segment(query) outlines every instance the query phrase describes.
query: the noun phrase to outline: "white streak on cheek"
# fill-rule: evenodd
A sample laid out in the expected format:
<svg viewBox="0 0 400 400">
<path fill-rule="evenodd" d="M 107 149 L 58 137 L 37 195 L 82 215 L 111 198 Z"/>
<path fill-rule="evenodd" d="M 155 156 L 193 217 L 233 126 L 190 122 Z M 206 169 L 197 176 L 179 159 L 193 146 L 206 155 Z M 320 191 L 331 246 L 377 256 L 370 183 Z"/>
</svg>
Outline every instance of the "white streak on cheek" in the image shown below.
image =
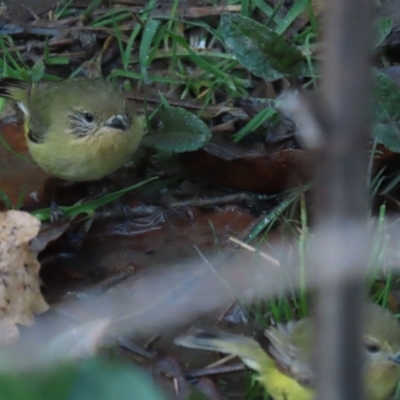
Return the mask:
<svg viewBox="0 0 400 400">
<path fill-rule="evenodd" d="M 29 117 L 30 115 L 29 111 L 26 106 L 26 105 L 21 102 L 17 102 L 18 106 L 24 114 L 25 116 Z"/>
</svg>

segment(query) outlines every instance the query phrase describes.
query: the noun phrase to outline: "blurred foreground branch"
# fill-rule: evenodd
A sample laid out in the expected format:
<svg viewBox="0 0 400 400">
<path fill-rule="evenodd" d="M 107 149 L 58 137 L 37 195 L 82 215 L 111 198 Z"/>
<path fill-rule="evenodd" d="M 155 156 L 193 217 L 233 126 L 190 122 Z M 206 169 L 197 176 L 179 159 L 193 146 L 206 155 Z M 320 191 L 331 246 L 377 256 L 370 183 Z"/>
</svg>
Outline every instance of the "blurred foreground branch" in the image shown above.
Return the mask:
<svg viewBox="0 0 400 400">
<path fill-rule="evenodd" d="M 317 385 L 317 398 L 323 400 L 363 399 L 361 370 L 362 364 L 361 339 L 362 306 L 364 291 L 363 271 L 367 263 L 368 251 L 368 236 L 353 227 L 366 223 L 367 213 L 366 177 L 367 169 L 368 114 L 370 97 L 370 73 L 369 68 L 372 33 L 372 2 L 361 0 L 327 0 L 325 28 L 325 51 L 322 68 L 323 78 L 322 89 L 323 113 L 320 117 L 322 130 L 322 147 L 318 150 L 317 165 L 317 218 L 316 239 L 318 252 L 313 253 L 316 274 L 320 277 L 317 300 L 316 361 L 318 366 Z M 325 279 L 334 270 L 339 278 L 328 283 Z M 348 277 L 348 271 L 359 272 L 353 277 Z M 345 242 L 352 236 L 351 246 Z"/>
</svg>

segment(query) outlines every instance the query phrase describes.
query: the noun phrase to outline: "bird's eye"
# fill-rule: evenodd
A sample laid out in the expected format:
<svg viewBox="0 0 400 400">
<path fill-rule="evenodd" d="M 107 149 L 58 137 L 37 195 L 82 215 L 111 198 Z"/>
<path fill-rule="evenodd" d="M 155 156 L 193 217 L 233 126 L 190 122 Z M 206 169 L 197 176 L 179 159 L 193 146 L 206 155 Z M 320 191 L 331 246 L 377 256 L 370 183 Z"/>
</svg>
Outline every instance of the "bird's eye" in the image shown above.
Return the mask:
<svg viewBox="0 0 400 400">
<path fill-rule="evenodd" d="M 85 117 L 86 122 L 91 123 L 94 121 L 94 115 L 90 113 L 86 112 L 83 115 L 84 119 Z"/>
<path fill-rule="evenodd" d="M 380 351 L 381 350 L 379 345 L 377 343 L 369 342 L 365 342 L 364 344 L 365 350 L 369 353 L 376 353 Z"/>
</svg>

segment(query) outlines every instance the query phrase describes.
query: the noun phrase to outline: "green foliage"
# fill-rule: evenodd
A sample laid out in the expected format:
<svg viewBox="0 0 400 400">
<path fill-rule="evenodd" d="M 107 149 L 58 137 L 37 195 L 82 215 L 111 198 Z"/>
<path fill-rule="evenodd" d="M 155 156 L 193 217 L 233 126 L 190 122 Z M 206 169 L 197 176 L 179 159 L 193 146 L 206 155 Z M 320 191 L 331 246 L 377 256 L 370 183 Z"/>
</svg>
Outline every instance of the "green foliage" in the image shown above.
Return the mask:
<svg viewBox="0 0 400 400">
<path fill-rule="evenodd" d="M 275 30 L 275 32 L 281 35 L 282 35 L 291 24 L 306 10 L 308 0 L 296 0 L 291 8 L 285 17 L 285 18 L 281 19 Z"/>
<path fill-rule="evenodd" d="M 304 61 L 302 54 L 294 45 L 288 44 L 282 36 L 270 29 L 258 23 L 253 20 L 239 15 L 231 14 L 224 14 L 221 18 L 221 31 L 226 45 L 235 55 L 240 63 L 254 74 L 268 81 L 274 81 L 288 75 L 297 76 L 301 70 L 301 65 Z"/>
<path fill-rule="evenodd" d="M 98 359 L 87 360 L 74 364 L 61 365 L 39 371 L 13 372 L 0 374 L 0 400 L 78 400 L 85 399 L 108 400 L 165 400 L 164 396 L 155 387 L 152 379 L 132 364 L 115 363 L 97 358 Z"/>
<path fill-rule="evenodd" d="M 48 44 L 48 40 L 46 40 L 44 51 L 44 58 L 46 65 L 65 65 L 69 64 L 70 60 L 68 57 L 60 56 L 51 56 L 50 54 L 50 50 Z M 43 67 L 43 73 L 44 71 L 44 65 L 42 61 Z"/>
<path fill-rule="evenodd" d="M 261 111 L 253 118 L 239 131 L 233 135 L 234 142 L 239 142 L 244 137 L 248 134 L 256 129 L 268 120 L 272 119 L 277 113 L 275 109 L 271 107 L 268 107 Z"/>
<path fill-rule="evenodd" d="M 143 82 L 147 84 L 150 82 L 147 75 L 147 70 L 149 65 L 151 61 L 151 57 L 149 57 L 149 53 L 151 48 L 151 45 L 155 37 L 157 31 L 161 23 L 160 21 L 152 19 L 148 19 L 148 20 L 145 26 L 140 46 L 139 55 L 140 63 L 140 67 L 142 75 Z"/>
<path fill-rule="evenodd" d="M 191 393 L 189 395 L 187 399 L 188 400 L 209 400 L 209 399 L 204 393 L 199 391 L 195 388 L 193 388 Z"/>
<path fill-rule="evenodd" d="M 45 64 L 57 64 L 64 63 L 66 57 L 51 57 L 46 42 L 44 59 L 39 59 L 33 66 L 29 66 L 18 49 L 15 45 L 11 37 L 5 35 L 0 37 L 0 48 L 3 53 L 3 59 L 0 58 L 0 76 L 4 76 L 31 82 L 36 82 L 42 79 L 53 80 L 58 80 L 53 76 L 45 73 Z"/>
<path fill-rule="evenodd" d="M 145 136 L 142 142 L 145 146 L 153 147 L 159 150 L 176 153 L 191 151 L 197 150 L 205 145 L 211 139 L 211 132 L 206 124 L 194 114 L 182 108 L 176 107 L 166 107 L 164 106 L 156 113 L 155 118 L 161 121 L 162 126 Z"/>
<path fill-rule="evenodd" d="M 139 188 L 144 185 L 158 178 L 154 177 L 149 179 L 128 187 L 93 200 L 76 205 L 68 207 L 59 207 L 65 217 L 71 218 L 80 214 L 92 215 L 96 209 L 118 199 L 130 191 Z M 41 221 L 46 221 L 50 219 L 52 210 L 49 208 L 45 208 L 32 212 L 32 214 Z"/>
<path fill-rule="evenodd" d="M 67 17 L 67 16 L 71 15 L 74 11 L 74 10 L 70 8 L 74 0 L 62 0 L 64 1 L 57 2 L 55 13 L 55 18 L 56 20 Z"/>
<path fill-rule="evenodd" d="M 381 72 L 377 70 L 374 70 L 375 79 L 374 98 L 373 108 L 375 120 L 374 127 L 372 132 L 373 136 L 378 142 L 383 144 L 389 149 L 395 152 L 400 152 L 400 109 L 398 105 L 400 104 L 400 91 L 396 84 L 391 79 Z"/>
<path fill-rule="evenodd" d="M 376 28 L 376 38 L 375 47 L 379 47 L 380 46 L 391 31 L 393 27 L 393 20 L 389 18 L 382 18 L 377 21 Z"/>
<path fill-rule="evenodd" d="M 0 189 L 0 201 L 3 202 L 7 209 L 13 209 L 13 205 L 10 199 L 4 191 Z"/>
</svg>

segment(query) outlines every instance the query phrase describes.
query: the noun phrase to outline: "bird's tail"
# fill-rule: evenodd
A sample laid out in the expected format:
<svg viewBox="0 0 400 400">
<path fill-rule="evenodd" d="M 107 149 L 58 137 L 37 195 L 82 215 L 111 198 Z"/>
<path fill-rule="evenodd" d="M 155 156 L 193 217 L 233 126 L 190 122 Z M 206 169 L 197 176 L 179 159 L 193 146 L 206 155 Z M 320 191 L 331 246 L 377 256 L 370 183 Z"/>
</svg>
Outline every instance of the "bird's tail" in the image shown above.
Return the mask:
<svg viewBox="0 0 400 400">
<path fill-rule="evenodd" d="M 2 78 L 0 81 L 0 97 L 10 98 L 22 103 L 26 103 L 30 85 L 26 82 L 13 78 Z"/>
<path fill-rule="evenodd" d="M 216 329 L 191 329 L 187 335 L 176 338 L 174 342 L 176 344 L 184 347 L 216 351 L 235 355 L 241 358 L 246 364 L 250 368 L 260 372 L 272 364 L 273 362 L 260 346 L 257 341 L 250 337 L 223 332 Z"/>
</svg>

